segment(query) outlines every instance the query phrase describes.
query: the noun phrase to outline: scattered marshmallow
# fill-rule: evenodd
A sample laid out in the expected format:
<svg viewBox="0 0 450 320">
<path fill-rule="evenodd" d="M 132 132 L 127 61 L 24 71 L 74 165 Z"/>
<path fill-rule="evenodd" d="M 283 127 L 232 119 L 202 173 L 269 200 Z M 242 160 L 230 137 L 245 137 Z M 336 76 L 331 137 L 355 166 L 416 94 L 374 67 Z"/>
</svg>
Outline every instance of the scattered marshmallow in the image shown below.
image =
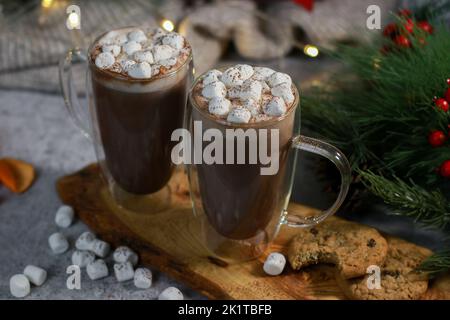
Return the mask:
<svg viewBox="0 0 450 320">
<path fill-rule="evenodd" d="M 110 246 L 107 242 L 97 239 L 95 239 L 92 245 L 91 251 L 97 256 L 104 258 L 109 254 L 110 250 Z"/>
<path fill-rule="evenodd" d="M 275 96 L 280 97 L 288 104 L 290 104 L 294 102 L 295 98 L 294 94 L 293 94 L 291 86 L 287 83 L 281 83 L 281 84 L 274 86 L 271 90 L 272 95 Z"/>
<path fill-rule="evenodd" d="M 135 41 L 130 41 L 126 43 L 125 43 L 122 48 L 125 53 L 129 56 L 133 55 L 136 52 L 141 50 L 142 48 L 141 44 Z"/>
<path fill-rule="evenodd" d="M 243 100 L 250 99 L 259 100 L 261 97 L 262 90 L 262 86 L 260 82 L 251 80 L 250 81 L 246 80 L 242 86 L 241 86 L 239 94 L 239 98 Z"/>
<path fill-rule="evenodd" d="M 21 274 L 16 274 L 10 278 L 10 291 L 13 296 L 18 298 L 22 298 L 26 296 L 30 293 L 30 283 L 28 279 L 25 275 Z"/>
<path fill-rule="evenodd" d="M 168 287 L 159 294 L 158 299 L 159 300 L 182 300 L 184 299 L 183 295 L 180 290 L 175 287 Z"/>
<path fill-rule="evenodd" d="M 286 113 L 287 107 L 286 109 L 286 105 L 284 101 L 281 97 L 274 96 L 268 103 L 265 107 L 263 112 L 267 115 L 272 116 L 277 116 L 275 117 L 281 116 Z"/>
<path fill-rule="evenodd" d="M 103 53 L 99 53 L 96 58 L 95 61 L 96 66 L 101 69 L 106 69 L 110 67 L 115 63 L 115 59 L 112 53 L 108 52 L 101 52 Z"/>
<path fill-rule="evenodd" d="M 155 62 L 160 62 L 158 61 L 165 60 L 171 58 L 175 55 L 176 51 L 175 49 L 168 45 L 163 45 L 157 45 L 153 47 L 153 57 Z"/>
<path fill-rule="evenodd" d="M 202 81 L 204 86 L 205 86 L 211 83 L 219 81 L 219 78 L 222 74 L 223 73 L 218 70 L 215 69 L 208 71 L 203 77 Z"/>
<path fill-rule="evenodd" d="M 104 260 L 100 259 L 98 259 L 88 264 L 86 268 L 86 271 L 88 275 L 91 280 L 95 280 L 103 278 L 108 276 L 109 272 L 106 264 Z"/>
<path fill-rule="evenodd" d="M 138 29 L 137 29 L 128 33 L 128 35 L 127 35 L 129 40 L 134 41 L 140 43 L 138 42 L 143 42 L 147 40 L 147 38 L 145 34 L 142 30 Z"/>
<path fill-rule="evenodd" d="M 130 66 L 127 72 L 129 76 L 138 79 L 146 79 L 151 78 L 152 74 L 152 69 L 149 63 L 147 62 L 140 62 L 142 63 L 137 63 Z"/>
<path fill-rule="evenodd" d="M 179 50 L 183 48 L 184 46 L 184 38 L 179 34 L 173 32 L 166 35 L 162 38 L 162 42 L 164 45 L 168 45 L 177 50 Z"/>
<path fill-rule="evenodd" d="M 272 75 L 275 71 L 269 68 L 265 67 L 254 67 L 254 73 L 252 77 L 254 80 L 265 81 L 266 81 L 268 77 Z"/>
<path fill-rule="evenodd" d="M 72 255 L 71 259 L 73 265 L 76 265 L 82 268 L 86 267 L 87 265 L 95 260 L 95 254 L 89 251 L 87 251 L 75 250 Z"/>
<path fill-rule="evenodd" d="M 233 109 L 232 109 L 228 115 L 227 120 L 228 122 L 237 123 L 248 123 L 251 117 L 251 115 L 250 111 L 243 107 L 238 107 Z"/>
<path fill-rule="evenodd" d="M 269 255 L 264 263 L 263 268 L 266 274 L 274 276 L 281 274 L 285 266 L 286 262 L 286 260 L 283 254 L 276 252 L 274 252 L 270 254 Z"/>
<path fill-rule="evenodd" d="M 221 82 L 228 88 L 229 88 L 242 85 L 244 80 L 242 79 L 240 71 L 236 68 L 232 67 L 224 71 L 220 77 Z"/>
<path fill-rule="evenodd" d="M 208 99 L 211 99 L 215 97 L 225 97 L 227 92 L 227 90 L 223 82 L 217 81 L 219 82 L 214 82 L 207 85 L 202 89 L 202 96 Z"/>
<path fill-rule="evenodd" d="M 37 286 L 41 286 L 45 281 L 47 277 L 47 271 L 39 267 L 33 265 L 30 265 L 26 266 L 23 273 L 28 279 L 31 283 Z"/>
<path fill-rule="evenodd" d="M 209 102 L 208 109 L 209 113 L 210 113 L 217 116 L 223 116 L 227 115 L 229 111 L 231 106 L 231 102 L 227 99 L 223 97 L 213 97 Z"/>
<path fill-rule="evenodd" d="M 143 51 L 138 51 L 134 53 L 134 60 L 139 63 L 142 62 L 146 62 L 150 64 L 151 64 L 154 62 L 153 55 L 150 50 L 147 50 Z"/>
<path fill-rule="evenodd" d="M 79 236 L 75 243 L 75 247 L 79 250 L 92 250 L 95 239 L 96 241 L 96 236 L 92 233 L 88 231 L 86 231 Z"/>
<path fill-rule="evenodd" d="M 114 264 L 114 271 L 117 281 L 121 282 L 130 280 L 134 278 L 134 271 L 133 267 L 131 263 L 127 261 L 128 262 Z"/>
<path fill-rule="evenodd" d="M 134 285 L 138 288 L 143 289 L 147 289 L 151 287 L 152 283 L 152 273 L 149 269 L 145 268 L 138 268 L 135 270 L 134 277 Z"/>
<path fill-rule="evenodd" d="M 250 78 L 251 78 L 254 73 L 254 70 L 252 66 L 244 64 L 239 64 L 234 67 L 234 68 L 238 69 L 241 79 L 244 81 Z"/>
<path fill-rule="evenodd" d="M 290 86 L 292 85 L 292 81 L 289 75 L 280 72 L 276 72 L 267 78 L 267 82 L 269 86 L 273 88 L 274 87 L 282 83 L 286 83 Z"/>
<path fill-rule="evenodd" d="M 68 250 L 69 246 L 69 244 L 65 236 L 61 233 L 58 232 L 51 235 L 48 240 L 49 245 L 54 254 L 59 254 L 63 253 Z"/>
<path fill-rule="evenodd" d="M 119 263 L 130 262 L 134 267 L 138 262 L 138 255 L 133 251 L 129 248 L 125 246 L 121 246 L 116 248 L 113 254 L 113 258 L 115 262 Z"/>
<path fill-rule="evenodd" d="M 121 47 L 118 45 L 113 44 L 109 45 L 103 45 L 102 48 L 102 52 L 107 52 L 111 53 L 114 57 L 116 57 L 120 54 L 121 50 Z"/>
<path fill-rule="evenodd" d="M 72 224 L 74 216 L 74 211 L 72 207 L 65 205 L 61 206 L 60 206 L 56 213 L 55 218 L 55 222 L 59 227 L 66 228 L 70 226 Z"/>
</svg>

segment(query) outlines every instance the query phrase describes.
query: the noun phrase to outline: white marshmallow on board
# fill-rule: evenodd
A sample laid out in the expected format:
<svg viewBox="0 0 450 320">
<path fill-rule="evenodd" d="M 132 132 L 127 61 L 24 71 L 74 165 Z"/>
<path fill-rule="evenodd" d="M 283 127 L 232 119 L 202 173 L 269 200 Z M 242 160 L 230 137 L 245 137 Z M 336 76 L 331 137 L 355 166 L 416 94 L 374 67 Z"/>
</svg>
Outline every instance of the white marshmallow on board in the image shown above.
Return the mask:
<svg viewBox="0 0 450 320">
<path fill-rule="evenodd" d="M 115 44 L 110 44 L 112 45 L 103 45 L 102 48 L 102 52 L 107 52 L 111 53 L 114 57 L 117 57 L 119 55 L 121 51 L 121 47 L 120 46 Z"/>
<path fill-rule="evenodd" d="M 263 268 L 266 274 L 274 276 L 281 274 L 285 266 L 286 262 L 286 260 L 283 254 L 276 252 L 274 252 L 269 254 L 269 255 L 264 263 Z"/>
<path fill-rule="evenodd" d="M 280 97 L 278 97 L 274 96 L 267 104 L 264 109 L 264 113 L 267 115 L 272 116 L 277 116 L 275 117 L 281 116 L 285 114 L 287 109 L 284 100 Z"/>
<path fill-rule="evenodd" d="M 72 207 L 67 205 L 63 205 L 61 206 L 60 206 L 56 213 L 55 218 L 55 222 L 59 227 L 66 228 L 68 227 L 72 224 L 74 216 L 74 211 Z"/>
<path fill-rule="evenodd" d="M 222 82 L 219 81 L 208 84 L 202 90 L 202 96 L 208 99 L 211 99 L 215 97 L 225 97 L 227 92 L 227 90 L 225 86 Z"/>
<path fill-rule="evenodd" d="M 141 50 L 142 48 L 141 44 L 135 41 L 128 41 L 130 42 L 126 42 L 122 47 L 122 50 L 129 56 L 133 55 L 136 52 Z"/>
<path fill-rule="evenodd" d="M 292 81 L 289 75 L 280 72 L 276 72 L 267 78 L 267 82 L 269 86 L 273 88 L 274 87 L 282 83 L 286 83 L 290 86 L 292 85 Z"/>
<path fill-rule="evenodd" d="M 145 268 L 138 268 L 135 270 L 134 277 L 134 285 L 138 288 L 143 289 L 147 289 L 151 287 L 152 283 L 152 273 L 149 269 Z"/>
<path fill-rule="evenodd" d="M 142 62 L 146 62 L 150 64 L 151 64 L 154 62 L 153 55 L 150 50 L 144 50 L 146 51 L 141 50 L 134 53 L 134 60 L 139 63 Z"/>
<path fill-rule="evenodd" d="M 161 60 L 165 60 L 173 57 L 177 51 L 175 49 L 168 45 L 157 45 L 152 48 L 153 53 L 153 57 L 155 62 L 160 62 Z"/>
<path fill-rule="evenodd" d="M 251 112 L 245 108 L 243 107 L 238 107 L 231 110 L 227 117 L 227 121 L 229 122 L 236 123 L 248 123 L 251 117 Z"/>
<path fill-rule="evenodd" d="M 222 72 L 218 70 L 214 69 L 209 71 L 203 76 L 202 81 L 203 85 L 205 86 L 211 83 L 219 81 L 219 79 L 222 74 Z"/>
<path fill-rule="evenodd" d="M 108 52 L 103 52 L 98 54 L 95 60 L 95 64 L 98 68 L 102 69 L 106 69 L 110 67 L 115 63 L 115 59 L 112 53 Z"/>
<path fill-rule="evenodd" d="M 16 274 L 10 278 L 10 291 L 13 296 L 18 298 L 22 298 L 26 296 L 30 293 L 30 283 L 28 279 L 25 275 L 21 274 Z"/>
<path fill-rule="evenodd" d="M 88 231 L 86 231 L 79 236 L 75 243 L 75 247 L 79 250 L 92 250 L 95 239 L 96 241 L 96 236 L 92 233 Z"/>
<path fill-rule="evenodd" d="M 71 259 L 73 265 L 76 265 L 82 268 L 86 267 L 87 265 L 95 260 L 95 254 L 89 251 L 87 251 L 75 250 L 72 255 Z"/>
<path fill-rule="evenodd" d="M 265 67 L 254 67 L 254 73 L 252 77 L 254 80 L 265 81 L 266 81 L 268 77 L 272 75 L 275 71 L 269 68 Z"/>
<path fill-rule="evenodd" d="M 293 94 L 291 85 L 287 83 L 282 83 L 273 87 L 271 90 L 272 95 L 275 96 L 280 97 L 289 105 L 294 102 L 295 98 L 294 94 Z"/>
<path fill-rule="evenodd" d="M 209 102 L 208 109 L 209 113 L 210 113 L 217 116 L 223 116 L 227 115 L 230 110 L 231 104 L 231 103 L 228 99 L 221 97 L 213 97 Z"/>
<path fill-rule="evenodd" d="M 26 266 L 23 273 L 28 279 L 31 283 L 37 286 L 41 286 L 45 281 L 47 277 L 47 271 L 39 267 L 33 265 L 29 265 L 27 266 Z"/>
<path fill-rule="evenodd" d="M 115 263 L 113 269 L 114 267 L 115 278 L 116 276 L 117 281 L 121 282 L 130 280 L 134 278 L 134 271 L 133 267 L 131 263 L 127 261 L 128 262 L 120 263 Z"/>
<path fill-rule="evenodd" d="M 128 33 L 128 35 L 127 35 L 129 40 L 137 42 L 143 42 L 147 40 L 147 38 L 145 34 L 142 30 L 138 29 L 137 29 Z"/>
<path fill-rule="evenodd" d="M 176 33 L 170 33 L 162 37 L 162 42 L 164 45 L 168 45 L 177 50 L 179 50 L 183 48 L 184 46 L 184 39 L 180 34 Z"/>
<path fill-rule="evenodd" d="M 103 259 L 98 259 L 88 264 L 86 268 L 86 271 L 88 275 L 91 280 L 95 280 L 103 278 L 108 276 L 109 272 L 106 264 Z"/>
<path fill-rule="evenodd" d="M 142 62 L 134 64 L 128 69 L 127 73 L 130 77 L 138 79 L 146 79 L 151 78 L 152 74 L 152 69 L 149 63 L 145 62 Z"/>
<path fill-rule="evenodd" d="M 65 236 L 61 233 L 57 232 L 58 233 L 54 233 L 49 237 L 48 242 L 51 249 L 55 254 L 61 254 L 68 250 L 69 246 L 69 244 Z"/>
<path fill-rule="evenodd" d="M 175 287 L 168 287 L 159 294 L 158 299 L 159 300 L 182 300 L 184 299 L 183 295 L 179 289 Z"/>
<path fill-rule="evenodd" d="M 101 257 L 99 258 L 104 258 L 109 254 L 110 250 L 110 246 L 107 242 L 97 239 L 95 239 L 92 245 L 92 249 L 91 250 L 95 255 Z"/>
<path fill-rule="evenodd" d="M 126 246 L 119 246 L 114 250 L 113 254 L 113 258 L 115 262 L 119 263 L 130 262 L 133 266 L 137 265 L 138 261 L 138 256 L 136 253 Z"/>
</svg>

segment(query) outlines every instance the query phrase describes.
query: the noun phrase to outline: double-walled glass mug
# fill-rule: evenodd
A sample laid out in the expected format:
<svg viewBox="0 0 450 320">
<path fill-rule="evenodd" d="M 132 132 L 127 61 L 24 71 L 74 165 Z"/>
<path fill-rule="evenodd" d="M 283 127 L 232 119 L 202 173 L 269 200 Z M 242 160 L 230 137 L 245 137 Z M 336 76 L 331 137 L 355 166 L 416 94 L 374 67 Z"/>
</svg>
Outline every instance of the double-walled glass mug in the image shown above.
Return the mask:
<svg viewBox="0 0 450 320">
<path fill-rule="evenodd" d="M 81 130 L 93 143 L 102 174 L 106 181 L 113 202 L 122 207 L 133 211 L 154 213 L 162 210 L 170 204 L 170 193 L 167 186 L 175 167 L 171 159 L 171 150 L 174 144 L 171 140 L 171 135 L 174 130 L 183 126 L 188 90 L 192 80 L 193 63 L 190 48 L 186 60 L 173 68 L 147 79 L 133 78 L 126 75 L 97 67 L 93 57 L 93 52 L 98 49 L 98 43 L 107 33 L 96 39 L 85 54 L 77 49 L 70 50 L 60 63 L 60 81 L 67 109 L 75 122 Z M 87 63 L 86 88 L 88 106 L 84 106 L 79 102 L 72 78 L 72 65 L 76 62 Z M 119 34 L 136 28 L 131 27 L 111 31 Z"/>
<path fill-rule="evenodd" d="M 315 225 L 336 212 L 347 195 L 350 181 L 350 167 L 345 155 L 330 144 L 311 138 L 299 135 L 300 121 L 299 93 L 293 84 L 295 100 L 292 106 L 283 116 L 265 121 L 241 124 L 231 123 L 217 117 L 212 116 L 198 100 L 201 76 L 193 83 L 188 99 L 187 129 L 191 132 L 191 136 L 203 136 L 209 128 L 215 130 L 214 138 L 208 137 L 201 145 L 201 154 L 207 151 L 208 145 L 215 139 L 221 139 L 219 145 L 224 146 L 222 164 L 217 161 L 201 162 L 192 160 L 188 168 L 190 191 L 195 216 L 201 227 L 201 240 L 211 255 L 232 263 L 252 259 L 261 255 L 276 236 L 282 224 L 292 227 L 307 227 Z M 287 210 L 292 188 L 298 150 L 308 151 L 325 157 L 335 164 L 342 176 L 340 192 L 334 204 L 328 209 L 315 216 L 303 217 L 288 214 Z M 260 157 L 256 162 L 249 161 L 249 156 L 264 145 L 267 146 L 266 153 L 277 155 L 278 169 L 275 174 L 262 174 L 262 169 L 270 167 L 265 160 L 264 164 Z M 227 135 L 230 130 L 242 129 L 246 134 L 240 140 L 235 136 Z M 244 163 L 236 161 L 239 149 L 245 156 Z M 233 162 L 226 164 L 227 154 Z M 274 144 L 272 140 L 278 136 L 278 144 Z M 226 145 L 235 146 L 228 149 Z M 202 133 L 194 132 L 199 129 Z M 273 136 L 272 132 L 279 132 Z"/>
</svg>

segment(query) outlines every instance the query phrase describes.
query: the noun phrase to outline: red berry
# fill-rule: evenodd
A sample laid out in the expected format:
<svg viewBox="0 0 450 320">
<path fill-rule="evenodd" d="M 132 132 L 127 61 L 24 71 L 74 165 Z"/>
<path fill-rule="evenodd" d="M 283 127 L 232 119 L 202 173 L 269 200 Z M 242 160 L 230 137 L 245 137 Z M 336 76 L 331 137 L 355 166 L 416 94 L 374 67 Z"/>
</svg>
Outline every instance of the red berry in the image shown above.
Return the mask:
<svg viewBox="0 0 450 320">
<path fill-rule="evenodd" d="M 445 99 L 441 98 L 437 99 L 436 97 L 434 100 L 434 102 L 437 108 L 445 112 L 447 112 L 449 109 L 449 104 Z"/>
<path fill-rule="evenodd" d="M 447 139 L 447 138 L 444 132 L 440 130 L 434 130 L 429 134 L 428 139 L 428 141 L 430 145 L 434 147 L 438 147 L 443 145 Z"/>
<path fill-rule="evenodd" d="M 411 42 L 406 36 L 402 35 L 397 35 L 394 40 L 394 41 L 397 45 L 397 46 L 405 48 L 410 48 L 411 46 Z"/>
<path fill-rule="evenodd" d="M 440 167 L 439 172 L 442 177 L 450 178 L 450 160 L 445 160 Z"/>
<path fill-rule="evenodd" d="M 412 12 L 410 10 L 406 9 L 402 9 L 398 11 L 398 15 L 400 16 L 407 17 L 411 16 Z"/>
<path fill-rule="evenodd" d="M 407 19 L 405 23 L 403 25 L 404 29 L 409 33 L 413 33 L 414 29 L 414 23 L 412 19 Z"/>
<path fill-rule="evenodd" d="M 426 21 L 421 21 L 417 23 L 417 27 L 430 34 L 432 34 L 434 29 L 432 25 Z"/>
<path fill-rule="evenodd" d="M 394 35 L 398 33 L 398 28 L 396 24 L 395 23 L 391 23 L 387 25 L 386 26 L 383 31 L 383 35 L 386 37 L 393 37 Z"/>
</svg>

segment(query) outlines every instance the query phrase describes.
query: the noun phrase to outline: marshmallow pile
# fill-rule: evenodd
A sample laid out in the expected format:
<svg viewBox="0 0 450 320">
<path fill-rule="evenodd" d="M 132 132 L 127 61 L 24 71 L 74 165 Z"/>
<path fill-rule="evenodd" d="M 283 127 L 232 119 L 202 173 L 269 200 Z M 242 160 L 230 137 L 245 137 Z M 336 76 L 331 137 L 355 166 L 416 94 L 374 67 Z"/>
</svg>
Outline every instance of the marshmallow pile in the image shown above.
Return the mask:
<svg viewBox="0 0 450 320">
<path fill-rule="evenodd" d="M 101 69 L 105 69 L 114 72 L 123 74 L 135 79 L 148 79 L 159 74 L 163 70 L 166 72 L 188 57 L 190 53 L 190 48 L 184 38 L 184 37 L 174 32 L 169 33 L 159 28 L 152 31 L 147 31 L 137 28 L 128 28 L 124 29 L 114 30 L 109 32 L 99 40 L 94 52 L 93 57 L 96 66 Z"/>
<path fill-rule="evenodd" d="M 290 76 L 265 67 L 253 67 L 249 65 L 239 64 L 229 68 L 222 72 L 218 70 L 211 70 L 203 76 L 200 83 L 201 87 L 201 96 L 207 100 L 208 108 L 208 112 L 213 115 L 227 120 L 232 123 L 241 123 L 258 122 L 270 119 L 284 115 L 294 102 L 295 97 Z"/>
</svg>

